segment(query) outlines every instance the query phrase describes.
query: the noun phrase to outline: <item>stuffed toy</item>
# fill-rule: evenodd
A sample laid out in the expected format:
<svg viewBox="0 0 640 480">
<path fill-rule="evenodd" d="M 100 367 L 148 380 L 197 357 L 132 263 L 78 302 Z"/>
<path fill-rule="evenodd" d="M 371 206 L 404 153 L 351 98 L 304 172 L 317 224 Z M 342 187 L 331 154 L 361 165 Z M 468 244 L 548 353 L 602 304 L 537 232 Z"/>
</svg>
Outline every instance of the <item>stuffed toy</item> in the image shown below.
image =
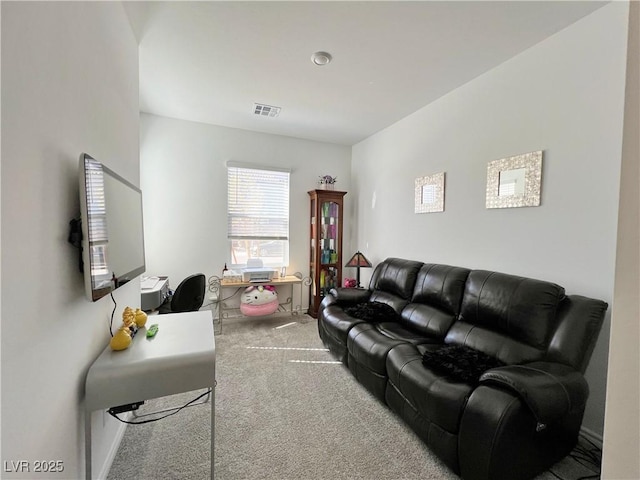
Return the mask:
<svg viewBox="0 0 640 480">
<path fill-rule="evenodd" d="M 246 288 L 242 295 L 240 305 L 240 310 L 244 315 L 251 316 L 255 316 L 268 315 L 273 313 L 278 310 L 279 303 L 275 287 L 269 285 L 264 286 L 251 286 Z"/>
<path fill-rule="evenodd" d="M 347 288 L 353 288 L 357 287 L 357 280 L 355 279 L 349 278 L 345 278 L 344 283 L 344 287 Z"/>
</svg>

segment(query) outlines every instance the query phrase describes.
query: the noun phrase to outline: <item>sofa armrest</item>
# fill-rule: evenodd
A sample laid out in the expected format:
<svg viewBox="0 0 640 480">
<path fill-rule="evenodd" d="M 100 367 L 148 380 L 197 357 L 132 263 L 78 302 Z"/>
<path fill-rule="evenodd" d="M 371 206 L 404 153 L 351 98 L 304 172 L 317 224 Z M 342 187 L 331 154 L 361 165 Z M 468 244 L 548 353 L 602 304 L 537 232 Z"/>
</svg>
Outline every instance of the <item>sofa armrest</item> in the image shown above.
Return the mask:
<svg viewBox="0 0 640 480">
<path fill-rule="evenodd" d="M 468 480 L 512 480 L 516 478 L 533 478 L 570 453 L 576 444 L 584 412 L 579 409 L 566 415 L 542 430 L 538 430 L 538 421 L 528 406 L 514 390 L 494 384 L 484 383 L 475 388 L 469 398 L 461 418 L 458 439 L 458 458 L 461 478 Z"/>
<path fill-rule="evenodd" d="M 353 305 L 364 302 L 368 301 L 371 295 L 371 291 L 367 289 L 353 288 L 342 288 L 338 287 L 330 290 L 330 294 L 334 297 L 339 305 Z"/>
<path fill-rule="evenodd" d="M 496 385 L 514 392 L 528 407 L 536 418 L 538 431 L 545 429 L 548 425 L 577 410 L 583 410 L 589 393 L 588 385 L 581 373 L 566 365 L 546 362 L 533 362 L 522 365 L 513 365 L 492 369 L 484 373 L 480 378 L 480 384 L 490 385 Z"/>
</svg>

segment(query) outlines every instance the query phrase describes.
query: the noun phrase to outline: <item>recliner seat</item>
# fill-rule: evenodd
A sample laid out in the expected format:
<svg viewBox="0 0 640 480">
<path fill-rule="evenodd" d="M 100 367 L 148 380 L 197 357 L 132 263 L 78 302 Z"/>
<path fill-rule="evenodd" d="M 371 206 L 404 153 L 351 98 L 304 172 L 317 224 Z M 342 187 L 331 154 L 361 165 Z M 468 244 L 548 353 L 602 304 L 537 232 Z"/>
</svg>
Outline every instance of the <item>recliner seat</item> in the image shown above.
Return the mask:
<svg viewBox="0 0 640 480">
<path fill-rule="evenodd" d="M 324 318 L 323 322 L 318 322 L 319 334 L 325 344 L 339 360 L 347 365 L 347 340 L 349 332 L 353 327 L 364 322 L 345 313 L 343 308 L 367 301 L 386 303 L 398 311 L 408 304 L 412 294 L 418 272 L 423 263 L 402 259 L 390 259 L 375 269 L 370 285 L 376 286 L 368 290 L 360 289 L 340 289 L 341 294 L 338 306 L 335 295 L 327 295 L 321 303 L 318 313 L 318 318 Z"/>
<path fill-rule="evenodd" d="M 384 401 L 387 379 L 386 357 L 393 347 L 407 343 L 416 345 L 423 344 L 441 344 L 447 332 L 459 313 L 463 293 L 469 270 L 445 265 L 423 264 L 418 271 L 410 301 L 406 303 L 399 313 L 399 321 L 359 323 L 349 330 L 347 343 L 348 357 L 347 364 L 354 376 L 379 398 Z M 389 296 L 378 293 L 371 298 L 389 298 Z M 387 288 L 393 288 L 393 282 L 386 282 Z M 389 269 L 381 273 L 382 277 Z"/>
</svg>

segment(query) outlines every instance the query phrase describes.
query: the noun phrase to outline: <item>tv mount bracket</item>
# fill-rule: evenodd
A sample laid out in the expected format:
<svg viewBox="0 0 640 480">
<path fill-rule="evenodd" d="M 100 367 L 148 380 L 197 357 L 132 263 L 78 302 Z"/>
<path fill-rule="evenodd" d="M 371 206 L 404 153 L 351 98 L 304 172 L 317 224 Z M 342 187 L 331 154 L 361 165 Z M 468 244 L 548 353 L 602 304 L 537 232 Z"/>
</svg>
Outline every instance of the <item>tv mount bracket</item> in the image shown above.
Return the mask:
<svg viewBox="0 0 640 480">
<path fill-rule="evenodd" d="M 69 229 L 68 242 L 75 247 L 79 249 L 79 268 L 80 272 L 83 272 L 82 244 L 82 229 L 81 227 L 82 223 L 80 218 L 73 218 L 69 223 Z"/>
</svg>

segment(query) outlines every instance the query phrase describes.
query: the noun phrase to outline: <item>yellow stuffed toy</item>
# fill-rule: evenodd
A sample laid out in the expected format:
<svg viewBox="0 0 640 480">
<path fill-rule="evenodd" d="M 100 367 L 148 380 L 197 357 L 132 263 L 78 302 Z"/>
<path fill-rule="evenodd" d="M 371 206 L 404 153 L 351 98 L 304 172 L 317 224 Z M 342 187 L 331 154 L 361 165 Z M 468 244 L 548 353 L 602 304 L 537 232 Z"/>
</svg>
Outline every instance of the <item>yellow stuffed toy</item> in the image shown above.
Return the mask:
<svg viewBox="0 0 640 480">
<path fill-rule="evenodd" d="M 123 325 L 110 340 L 110 345 L 112 350 L 116 351 L 125 350 L 131 344 L 132 340 L 130 333 L 129 328 Z"/>
<path fill-rule="evenodd" d="M 147 318 L 147 314 L 138 308 L 134 311 L 131 307 L 128 306 L 124 308 L 122 316 L 123 322 L 120 328 L 111 338 L 110 343 L 111 349 L 115 351 L 126 350 L 132 342 L 132 336 L 136 333 L 138 328 L 140 328 L 146 324 Z"/>
<path fill-rule="evenodd" d="M 135 322 L 138 328 L 140 328 L 144 327 L 147 321 L 147 314 L 139 308 L 135 310 Z"/>
</svg>

